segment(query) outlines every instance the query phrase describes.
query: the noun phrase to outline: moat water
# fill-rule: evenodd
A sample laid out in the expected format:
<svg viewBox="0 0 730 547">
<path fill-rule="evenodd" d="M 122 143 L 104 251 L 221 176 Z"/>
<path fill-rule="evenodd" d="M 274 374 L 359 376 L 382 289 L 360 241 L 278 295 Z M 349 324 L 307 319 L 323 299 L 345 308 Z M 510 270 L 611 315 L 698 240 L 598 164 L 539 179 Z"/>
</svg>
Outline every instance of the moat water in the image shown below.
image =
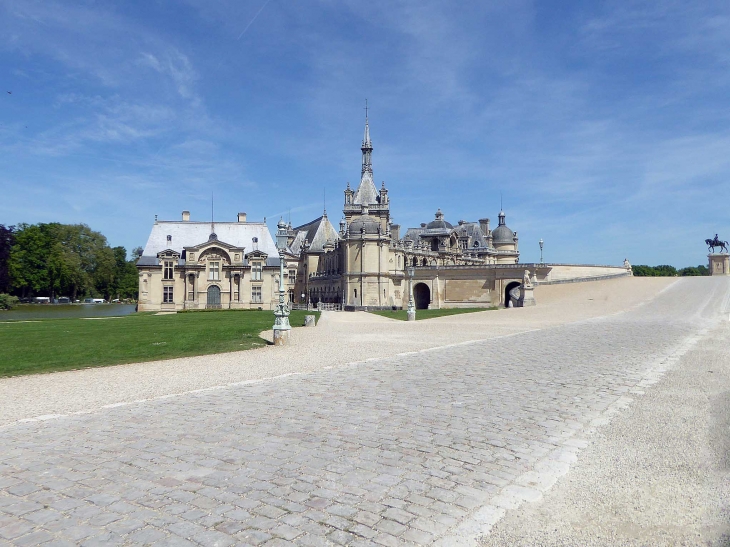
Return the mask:
<svg viewBox="0 0 730 547">
<path fill-rule="evenodd" d="M 77 304 L 63 305 L 41 304 L 28 304 L 26 305 L 21 305 L 9 311 L 0 311 L 0 321 L 13 320 L 33 320 L 44 319 L 77 318 L 123 316 L 131 314 L 135 312 L 136 304 Z"/>
</svg>

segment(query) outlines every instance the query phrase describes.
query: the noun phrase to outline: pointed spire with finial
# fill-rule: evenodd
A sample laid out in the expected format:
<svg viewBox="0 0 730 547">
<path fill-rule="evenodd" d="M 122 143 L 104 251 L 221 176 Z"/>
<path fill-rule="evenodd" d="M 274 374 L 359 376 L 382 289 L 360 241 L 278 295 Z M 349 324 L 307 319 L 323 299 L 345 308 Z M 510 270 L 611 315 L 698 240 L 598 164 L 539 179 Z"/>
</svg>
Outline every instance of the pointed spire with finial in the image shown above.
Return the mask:
<svg viewBox="0 0 730 547">
<path fill-rule="evenodd" d="M 361 180 L 354 197 L 353 204 L 363 204 L 367 203 L 374 204 L 377 202 L 377 192 L 373 180 L 372 155 L 373 148 L 370 138 L 367 99 L 366 101 L 366 111 L 365 128 L 363 142 L 361 147 L 362 155 L 362 163 Z"/>
</svg>

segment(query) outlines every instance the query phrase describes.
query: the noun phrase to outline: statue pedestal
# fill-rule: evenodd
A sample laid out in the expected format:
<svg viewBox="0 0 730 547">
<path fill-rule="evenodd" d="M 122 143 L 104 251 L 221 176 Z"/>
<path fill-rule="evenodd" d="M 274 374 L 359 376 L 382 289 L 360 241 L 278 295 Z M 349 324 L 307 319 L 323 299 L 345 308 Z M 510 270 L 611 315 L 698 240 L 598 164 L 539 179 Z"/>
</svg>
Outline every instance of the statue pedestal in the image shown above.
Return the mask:
<svg viewBox="0 0 730 547">
<path fill-rule="evenodd" d="M 730 254 L 726 253 L 710 253 L 708 256 L 710 276 L 720 275 L 718 276 L 726 276 L 730 275 Z"/>
<path fill-rule="evenodd" d="M 273 342 L 275 346 L 282 346 L 289 345 L 290 341 L 290 330 L 286 329 L 277 329 L 273 331 Z"/>
<path fill-rule="evenodd" d="M 526 287 L 522 285 L 513 289 L 509 293 L 510 298 L 507 304 L 507 307 L 527 307 L 536 305 L 536 301 L 534 297 L 533 288 L 532 284 Z"/>
</svg>

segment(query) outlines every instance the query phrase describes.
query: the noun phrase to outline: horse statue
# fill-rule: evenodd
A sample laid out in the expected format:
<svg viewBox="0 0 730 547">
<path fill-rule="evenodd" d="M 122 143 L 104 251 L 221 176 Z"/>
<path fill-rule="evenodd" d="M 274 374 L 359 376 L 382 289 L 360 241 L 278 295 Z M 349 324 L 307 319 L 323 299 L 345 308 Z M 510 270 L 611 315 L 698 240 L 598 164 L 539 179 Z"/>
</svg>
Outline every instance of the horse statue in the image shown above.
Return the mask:
<svg viewBox="0 0 730 547">
<path fill-rule="evenodd" d="M 708 246 L 708 251 L 714 254 L 715 252 L 715 248 L 719 247 L 722 252 L 723 248 L 725 253 L 728 253 L 728 241 L 723 241 L 718 238 L 718 234 L 715 234 L 714 239 L 706 239 L 705 242 Z"/>
</svg>

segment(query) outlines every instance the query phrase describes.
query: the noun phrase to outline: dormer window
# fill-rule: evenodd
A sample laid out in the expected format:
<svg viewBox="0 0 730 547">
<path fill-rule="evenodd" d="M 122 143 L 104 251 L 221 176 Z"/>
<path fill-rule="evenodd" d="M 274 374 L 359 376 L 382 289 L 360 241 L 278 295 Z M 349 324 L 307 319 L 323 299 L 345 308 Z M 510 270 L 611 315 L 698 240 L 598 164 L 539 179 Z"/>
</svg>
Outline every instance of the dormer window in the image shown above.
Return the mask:
<svg viewBox="0 0 730 547">
<path fill-rule="evenodd" d="M 172 235 L 168 235 L 166 236 L 167 242 L 167 243 L 171 243 L 172 241 Z"/>
</svg>

